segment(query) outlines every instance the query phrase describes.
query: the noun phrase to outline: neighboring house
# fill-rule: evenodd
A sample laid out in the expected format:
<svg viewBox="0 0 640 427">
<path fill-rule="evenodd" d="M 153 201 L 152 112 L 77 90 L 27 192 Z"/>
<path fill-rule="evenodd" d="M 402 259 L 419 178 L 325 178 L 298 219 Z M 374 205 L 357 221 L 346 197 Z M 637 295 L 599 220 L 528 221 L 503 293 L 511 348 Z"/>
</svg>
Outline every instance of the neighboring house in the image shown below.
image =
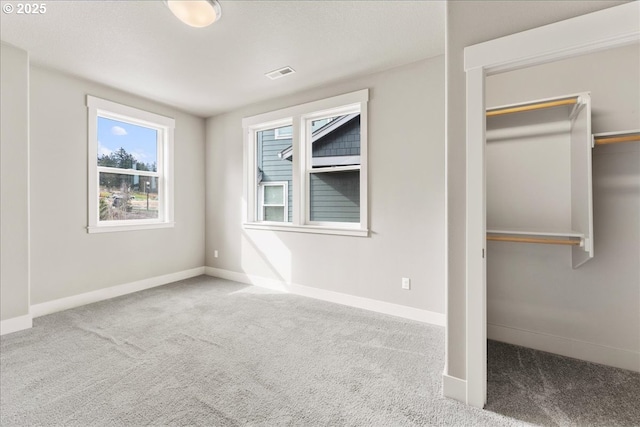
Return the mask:
<svg viewBox="0 0 640 427">
<path fill-rule="evenodd" d="M 310 220 L 316 222 L 359 222 L 360 200 L 359 168 L 360 162 L 360 114 L 350 114 L 312 122 L 312 149 L 310 177 Z M 292 221 L 292 157 L 293 153 L 291 127 L 287 127 L 266 130 L 258 133 L 257 145 L 258 183 L 258 207 L 262 220 L 284 222 Z"/>
</svg>

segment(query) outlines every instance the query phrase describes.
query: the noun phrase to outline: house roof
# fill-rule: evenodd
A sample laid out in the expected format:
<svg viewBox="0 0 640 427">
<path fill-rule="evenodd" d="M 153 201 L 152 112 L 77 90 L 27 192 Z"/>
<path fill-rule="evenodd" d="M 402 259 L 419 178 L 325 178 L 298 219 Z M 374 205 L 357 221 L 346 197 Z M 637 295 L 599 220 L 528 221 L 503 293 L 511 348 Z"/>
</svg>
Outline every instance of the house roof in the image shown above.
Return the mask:
<svg viewBox="0 0 640 427">
<path fill-rule="evenodd" d="M 360 112 L 343 116 L 329 122 L 320 128 L 314 131 L 312 135 L 312 144 L 330 134 L 356 118 L 360 116 Z M 289 147 L 277 154 L 280 159 L 288 159 L 292 157 L 293 153 L 292 146 Z"/>
</svg>

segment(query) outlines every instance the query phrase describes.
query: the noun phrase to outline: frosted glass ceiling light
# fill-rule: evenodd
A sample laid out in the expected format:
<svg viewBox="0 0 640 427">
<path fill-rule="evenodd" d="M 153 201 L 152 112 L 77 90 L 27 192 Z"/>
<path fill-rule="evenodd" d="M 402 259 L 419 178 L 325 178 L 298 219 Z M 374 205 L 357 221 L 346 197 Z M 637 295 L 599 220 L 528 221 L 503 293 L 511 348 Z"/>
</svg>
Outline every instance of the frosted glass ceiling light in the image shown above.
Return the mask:
<svg viewBox="0 0 640 427">
<path fill-rule="evenodd" d="M 175 16 L 187 25 L 200 28 L 205 27 L 217 21 L 221 16 L 221 6 L 217 0 L 165 0 L 168 7 Z"/>
</svg>

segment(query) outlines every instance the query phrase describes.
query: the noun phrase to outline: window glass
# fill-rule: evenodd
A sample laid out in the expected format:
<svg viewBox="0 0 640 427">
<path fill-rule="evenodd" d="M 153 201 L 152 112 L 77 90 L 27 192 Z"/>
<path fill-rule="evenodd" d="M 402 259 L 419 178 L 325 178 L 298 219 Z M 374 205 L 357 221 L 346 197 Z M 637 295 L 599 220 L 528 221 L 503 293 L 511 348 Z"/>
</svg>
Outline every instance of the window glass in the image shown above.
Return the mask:
<svg viewBox="0 0 640 427">
<path fill-rule="evenodd" d="M 286 127 L 275 128 L 274 133 L 275 139 L 288 139 L 292 138 L 292 126 L 284 126 Z"/>
<path fill-rule="evenodd" d="M 258 189 L 257 211 L 264 221 L 290 222 L 292 217 L 292 183 L 293 177 L 292 154 L 292 137 L 276 139 L 275 134 L 276 128 L 256 131 L 256 148 L 257 180 L 256 185 Z M 278 207 L 272 206 L 267 209 L 268 205 L 278 205 Z"/>
<path fill-rule="evenodd" d="M 154 177 L 106 173 L 100 173 L 99 209 L 100 221 L 142 219 L 158 219 L 158 179 Z"/>
<path fill-rule="evenodd" d="M 269 206 L 264 207 L 264 221 L 284 222 L 284 209 L 281 207 Z"/>
<path fill-rule="evenodd" d="M 311 121 L 312 168 L 322 168 L 339 166 L 360 165 L 360 117 L 359 113 L 336 116 Z"/>
<path fill-rule="evenodd" d="M 158 158 L 157 144 L 158 140 L 158 130 L 104 117 L 98 117 L 98 165 L 100 166 L 147 171 L 156 171 Z"/>
<path fill-rule="evenodd" d="M 283 188 L 280 186 L 266 186 L 264 189 L 264 203 L 270 205 L 274 204 L 279 205 L 284 205 L 284 199 Z"/>
<path fill-rule="evenodd" d="M 308 211 L 308 219 L 313 223 L 360 223 L 360 151 L 361 147 L 360 114 L 358 110 L 346 114 L 336 115 L 307 121 L 309 140 L 306 148 L 311 151 L 310 162 L 307 166 L 309 180 Z"/>
<path fill-rule="evenodd" d="M 310 175 L 310 220 L 320 222 L 345 222 L 356 223 L 360 222 L 360 172 L 356 170 L 354 171 L 320 173 L 314 173 Z"/>
</svg>

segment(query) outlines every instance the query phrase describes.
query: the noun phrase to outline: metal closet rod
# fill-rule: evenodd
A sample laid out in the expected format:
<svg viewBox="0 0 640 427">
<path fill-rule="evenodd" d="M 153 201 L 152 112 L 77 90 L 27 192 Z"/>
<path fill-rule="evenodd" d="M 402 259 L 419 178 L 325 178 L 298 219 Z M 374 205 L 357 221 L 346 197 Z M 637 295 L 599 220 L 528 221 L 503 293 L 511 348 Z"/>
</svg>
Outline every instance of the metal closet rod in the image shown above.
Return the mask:
<svg viewBox="0 0 640 427">
<path fill-rule="evenodd" d="M 521 243 L 553 244 L 562 245 L 581 246 L 581 240 L 557 238 L 559 239 L 542 238 L 507 236 L 503 236 L 487 235 L 486 239 L 489 241 L 514 242 Z"/>
<path fill-rule="evenodd" d="M 507 107 L 495 109 L 487 110 L 486 116 L 489 117 L 520 112 L 530 111 L 561 106 L 568 105 L 574 105 L 578 103 L 580 97 L 573 97 L 569 98 L 551 101 L 546 101 L 530 104 L 519 106 L 511 107 Z"/>
<path fill-rule="evenodd" d="M 595 137 L 595 145 L 604 145 L 617 143 L 632 142 L 640 142 L 640 132 L 632 134 L 611 135 Z"/>
</svg>

